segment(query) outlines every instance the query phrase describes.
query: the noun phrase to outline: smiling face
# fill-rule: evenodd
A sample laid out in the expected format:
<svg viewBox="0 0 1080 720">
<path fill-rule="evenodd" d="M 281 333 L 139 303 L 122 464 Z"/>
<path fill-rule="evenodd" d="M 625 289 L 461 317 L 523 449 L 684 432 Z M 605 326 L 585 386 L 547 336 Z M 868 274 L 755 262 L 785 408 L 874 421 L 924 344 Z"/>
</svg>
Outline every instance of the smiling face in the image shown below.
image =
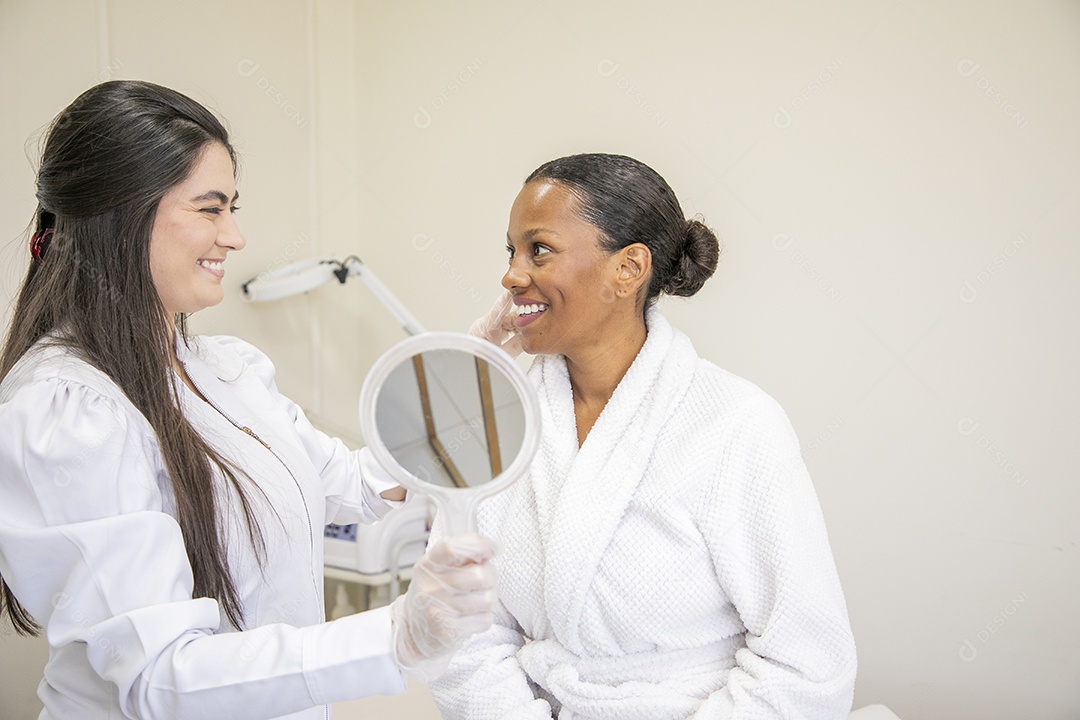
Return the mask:
<svg viewBox="0 0 1080 720">
<path fill-rule="evenodd" d="M 214 143 L 206 147 L 187 178 L 169 191 L 158 203 L 150 241 L 150 263 L 153 282 L 163 305 L 170 316 L 179 313 L 191 313 L 217 304 L 224 298 L 221 281 L 224 276 L 223 262 L 229 250 L 241 250 L 246 244 L 233 217 L 237 197 L 232 159 L 224 146 Z"/>
<path fill-rule="evenodd" d="M 621 258 L 602 249 L 599 244 L 600 230 L 579 216 L 577 199 L 563 184 L 546 180 L 538 180 L 525 184 L 511 208 L 507 237 L 510 262 L 501 284 L 513 294 L 520 313 L 516 321 L 526 352 L 560 354 L 572 357 L 582 351 L 601 347 L 614 317 L 624 303 L 616 301 L 613 279 L 617 273 Z"/>
</svg>

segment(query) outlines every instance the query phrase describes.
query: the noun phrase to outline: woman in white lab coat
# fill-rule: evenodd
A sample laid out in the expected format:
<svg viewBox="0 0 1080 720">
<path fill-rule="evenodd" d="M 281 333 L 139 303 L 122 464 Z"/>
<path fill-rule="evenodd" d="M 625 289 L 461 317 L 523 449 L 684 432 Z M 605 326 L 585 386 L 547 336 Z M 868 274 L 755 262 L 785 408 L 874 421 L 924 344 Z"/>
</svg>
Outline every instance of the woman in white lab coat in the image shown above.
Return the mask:
<svg viewBox="0 0 1080 720">
<path fill-rule="evenodd" d="M 323 623 L 322 530 L 326 523 L 373 522 L 404 497 L 404 490 L 383 478 L 366 451 L 352 452 L 312 427 L 298 406 L 277 392 L 271 361 L 252 346 L 234 338 L 189 336 L 185 316 L 222 301 L 223 261 L 246 244 L 236 223 L 235 157 L 226 130 L 213 114 L 182 94 L 150 83 L 116 81 L 88 89 L 57 117 L 48 132 L 37 180 L 38 203 L 28 271 L 20 291 L 0 361 L 0 607 L 21 633 L 45 631 L 51 650 L 39 690 L 44 718 L 322 718 L 331 702 L 404 690 L 402 668 L 430 678 L 467 636 L 490 625 L 494 583 L 490 541 L 477 535 L 448 539 L 418 561 L 409 591 L 391 606 Z"/>
</svg>

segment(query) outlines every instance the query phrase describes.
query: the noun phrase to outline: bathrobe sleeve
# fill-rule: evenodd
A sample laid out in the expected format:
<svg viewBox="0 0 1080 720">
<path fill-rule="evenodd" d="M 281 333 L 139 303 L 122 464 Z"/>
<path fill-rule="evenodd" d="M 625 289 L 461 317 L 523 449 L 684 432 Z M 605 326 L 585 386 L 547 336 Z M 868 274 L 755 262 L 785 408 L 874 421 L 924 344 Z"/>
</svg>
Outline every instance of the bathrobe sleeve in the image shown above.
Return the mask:
<svg viewBox="0 0 1080 720">
<path fill-rule="evenodd" d="M 389 501 L 380 497 L 380 493 L 399 486 L 398 482 L 381 468 L 367 447 L 351 452 L 340 439 L 334 438 L 316 429 L 299 406 L 277 390 L 275 379 L 275 369 L 271 360 L 253 345 L 233 337 L 220 336 L 212 339 L 218 344 L 234 351 L 241 356 L 248 366 L 248 372 L 254 373 L 274 398 L 277 405 L 290 418 L 301 441 L 322 479 L 325 492 L 327 522 L 340 524 L 363 523 L 368 524 L 382 517 L 392 509 L 401 506 L 404 501 Z"/>
<path fill-rule="evenodd" d="M 845 604 L 819 504 L 801 456 L 797 438 L 782 408 L 768 396 L 750 402 L 720 457 L 719 481 L 712 484 L 699 507 L 699 523 L 711 548 L 717 575 L 745 627 L 745 648 L 738 650 L 725 687 L 708 698 L 693 718 L 753 718 L 845 719 L 851 708 L 856 669 L 856 651 Z"/>
<path fill-rule="evenodd" d="M 525 673 L 515 655 L 524 643 L 523 635 L 512 617 L 501 603 L 496 604 L 493 626 L 488 631 L 472 637 L 453 658 L 446 671 L 431 684 L 444 720 L 552 720 L 551 708 L 547 701 L 536 697 Z"/>
<path fill-rule="evenodd" d="M 485 632 L 475 635 L 454 655 L 445 671 L 430 683 L 432 694 L 436 699 L 444 720 L 552 720 L 552 711 L 548 701 L 536 697 L 533 687 L 517 659 L 517 652 L 525 643 L 522 628 L 501 602 L 497 600 L 493 612 L 493 625 Z M 442 523 L 437 515 L 430 534 L 430 543 L 434 544 L 444 536 Z"/>
<path fill-rule="evenodd" d="M 192 597 L 193 579 L 180 528 L 162 506 L 170 501 L 157 483 L 164 475 L 150 428 L 134 409 L 78 383 L 49 379 L 25 385 L 0 405 L 0 572 L 24 607 L 43 626 L 53 652 L 81 658 L 102 678 L 114 686 L 124 715 L 133 718 L 268 718 L 364 694 L 401 692 L 405 685 L 390 652 L 390 618 L 377 612 L 354 615 L 325 625 L 300 628 L 274 624 L 249 631 L 218 633 L 221 612 L 214 599 Z"/>
</svg>

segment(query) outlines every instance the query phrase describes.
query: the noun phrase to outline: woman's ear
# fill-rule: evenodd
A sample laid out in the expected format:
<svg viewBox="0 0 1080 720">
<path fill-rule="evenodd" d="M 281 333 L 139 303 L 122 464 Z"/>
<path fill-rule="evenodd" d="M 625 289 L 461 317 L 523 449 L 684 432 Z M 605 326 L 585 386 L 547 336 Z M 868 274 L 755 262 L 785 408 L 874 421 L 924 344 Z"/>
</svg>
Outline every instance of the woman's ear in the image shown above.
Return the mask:
<svg viewBox="0 0 1080 720">
<path fill-rule="evenodd" d="M 627 297 L 636 295 L 639 289 L 648 282 L 651 274 L 651 253 L 646 245 L 639 243 L 633 243 L 619 250 L 619 262 L 617 267 L 616 288 L 616 294 L 621 297 Z"/>
</svg>

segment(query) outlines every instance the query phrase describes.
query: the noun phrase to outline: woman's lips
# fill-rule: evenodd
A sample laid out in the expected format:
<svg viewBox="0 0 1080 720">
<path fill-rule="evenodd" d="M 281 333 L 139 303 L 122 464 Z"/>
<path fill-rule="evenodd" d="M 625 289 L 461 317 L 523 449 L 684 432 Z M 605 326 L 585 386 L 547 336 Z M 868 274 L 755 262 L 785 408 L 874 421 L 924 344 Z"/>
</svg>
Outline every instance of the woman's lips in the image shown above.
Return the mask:
<svg viewBox="0 0 1080 720">
<path fill-rule="evenodd" d="M 223 260 L 203 259 L 197 260 L 197 265 L 219 279 L 223 279 L 224 275 Z"/>
<path fill-rule="evenodd" d="M 514 319 L 515 326 L 520 329 L 534 322 L 549 309 L 547 304 L 520 298 L 515 298 L 514 302 L 517 315 Z"/>
</svg>

